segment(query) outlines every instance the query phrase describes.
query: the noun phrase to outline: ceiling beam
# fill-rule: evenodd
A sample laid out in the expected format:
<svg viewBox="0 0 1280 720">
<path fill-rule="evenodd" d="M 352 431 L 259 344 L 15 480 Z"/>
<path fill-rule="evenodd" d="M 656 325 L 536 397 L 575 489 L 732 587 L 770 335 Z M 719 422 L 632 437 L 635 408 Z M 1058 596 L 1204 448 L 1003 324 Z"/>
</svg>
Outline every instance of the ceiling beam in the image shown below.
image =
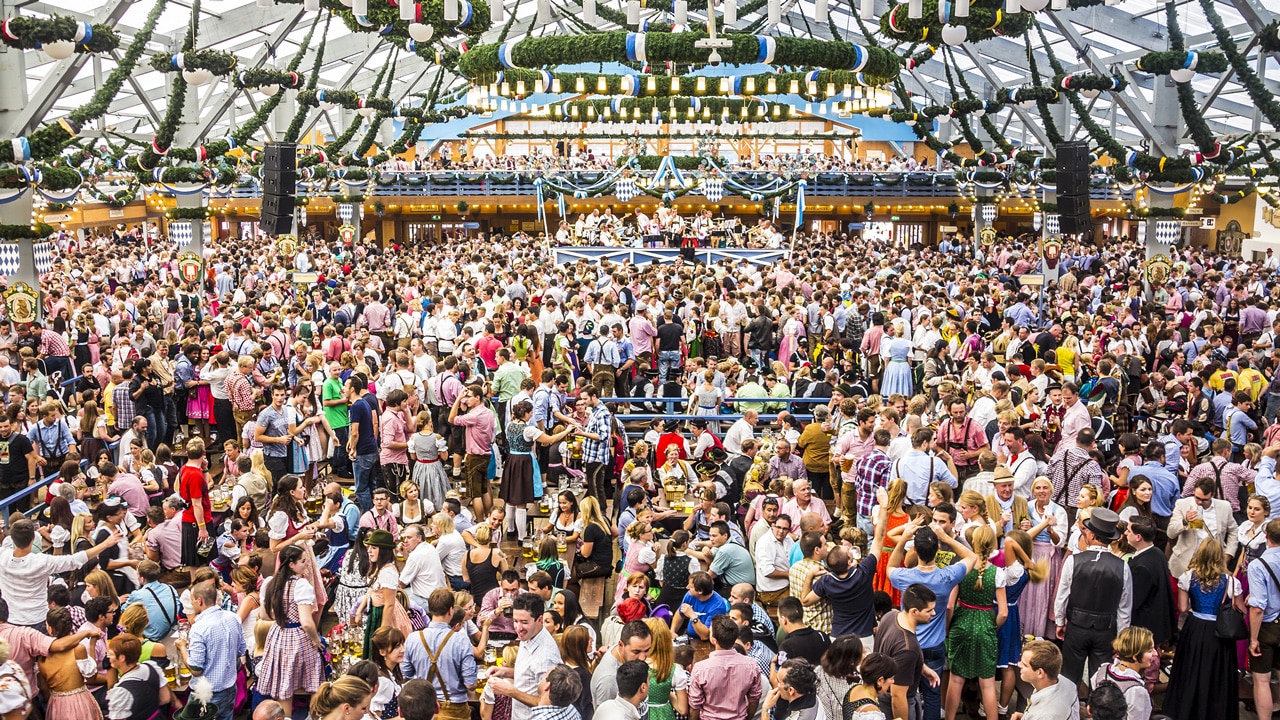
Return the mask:
<svg viewBox="0 0 1280 720">
<path fill-rule="evenodd" d="M 213 126 L 220 122 L 237 97 L 244 91 L 233 82 L 228 82 L 227 87 L 219 98 L 213 102 L 212 110 L 201 110 L 201 120 L 195 136 L 197 141 L 205 139 Z M 294 7 L 294 12 L 279 23 L 276 28 L 252 62 L 247 64 L 245 69 L 259 69 L 264 66 L 268 58 L 274 55 L 275 50 L 284 39 L 298 24 L 304 14 L 300 5 Z M 313 35 L 312 42 L 313 49 L 323 45 L 323 38 L 318 38 Z"/>
<path fill-rule="evenodd" d="M 26 135 L 45 119 L 47 113 L 61 96 L 65 85 L 77 75 L 91 56 L 89 53 L 74 53 L 69 58 L 54 62 L 41 73 L 42 81 L 30 95 L 27 104 L 6 122 L 10 135 Z M 133 0 L 110 0 L 96 15 L 86 22 L 114 25 L 124 14 L 131 4 Z"/>
<path fill-rule="evenodd" d="M 1044 130 L 1037 124 L 1032 122 L 1024 110 L 1016 104 L 1009 105 L 1013 112 L 1021 121 L 1026 129 L 1040 141 L 1045 148 L 1051 147 L 1053 144 Z M 975 64 L 979 71 L 994 85 L 998 84 L 996 80 L 990 73 L 983 58 L 976 54 L 971 47 L 966 44 L 962 46 L 965 52 Z"/>
</svg>

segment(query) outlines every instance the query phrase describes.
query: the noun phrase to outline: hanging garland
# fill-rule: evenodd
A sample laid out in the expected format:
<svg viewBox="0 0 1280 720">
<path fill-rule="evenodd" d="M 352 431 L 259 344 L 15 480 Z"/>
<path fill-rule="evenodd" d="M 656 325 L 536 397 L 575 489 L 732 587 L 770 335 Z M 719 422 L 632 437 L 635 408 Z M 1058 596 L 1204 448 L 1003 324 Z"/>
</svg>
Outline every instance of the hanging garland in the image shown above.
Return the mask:
<svg viewBox="0 0 1280 720">
<path fill-rule="evenodd" d="M 150 171 L 158 166 L 171 147 L 182 118 L 188 86 L 184 73 L 175 73 L 171 87 L 166 112 L 149 145 L 137 155 L 132 157 L 133 162 L 127 164 L 128 170 Z M 196 41 L 196 29 L 199 24 L 195 21 L 199 18 L 201 0 L 194 0 L 191 4 L 192 21 L 185 35 L 181 53 L 185 55 L 191 53 Z"/>
<path fill-rule="evenodd" d="M 1200 0 L 1200 4 L 1218 42 L 1219 46 L 1225 54 L 1237 77 L 1257 107 L 1274 127 L 1280 128 L 1280 104 L 1251 67 L 1250 63 L 1238 49 L 1230 33 L 1213 6 L 1215 0 Z M 1275 38 L 1276 30 L 1270 29 L 1270 35 Z M 1275 28 L 1275 23 L 1268 27 Z M 1264 28 L 1264 35 L 1269 31 Z"/>
<path fill-rule="evenodd" d="M 12 241 L 43 238 L 53 234 L 54 228 L 49 224 L 42 222 L 36 222 L 29 225 L 11 224 L 0 225 L 0 240 Z"/>
<path fill-rule="evenodd" d="M 1141 56 L 1135 63 L 1136 69 L 1156 75 L 1166 75 L 1175 70 L 1190 69 L 1202 73 L 1219 73 L 1225 71 L 1228 66 L 1227 58 L 1221 52 L 1199 52 L 1180 50 L 1149 52 Z"/>
<path fill-rule="evenodd" d="M 76 52 L 87 53 L 109 53 L 119 47 L 119 37 L 112 27 L 102 24 L 91 24 L 68 17 L 56 15 L 48 18 L 40 18 L 29 16 L 20 16 L 9 18 L 0 23 L 0 40 L 8 47 L 25 50 L 41 49 L 44 45 L 61 42 L 74 42 Z"/>
<path fill-rule="evenodd" d="M 9 162 L 35 160 L 48 160 L 59 154 L 64 147 L 73 140 L 83 125 L 104 115 L 125 81 L 131 76 L 152 35 L 157 22 L 166 5 L 167 0 L 157 0 L 142 27 L 115 68 L 86 104 L 75 109 L 65 118 L 47 123 L 27 137 L 20 137 L 7 141 L 0 141 L 0 162 Z"/>
<path fill-rule="evenodd" d="M 1053 86 L 1060 89 L 1085 93 L 1095 93 L 1103 91 L 1121 92 L 1127 87 L 1127 80 L 1121 76 L 1109 76 L 1090 73 L 1077 73 L 1075 74 L 1058 74 L 1053 79 Z"/>
<path fill-rule="evenodd" d="M 166 73 L 203 69 L 219 77 L 229 74 L 237 66 L 238 58 L 233 54 L 225 51 L 207 50 L 196 50 L 173 54 L 159 53 L 152 56 L 150 63 L 153 69 Z"/>
<path fill-rule="evenodd" d="M 1136 207 L 1130 204 L 1127 209 L 1129 216 L 1140 218 L 1176 218 L 1180 219 L 1186 217 L 1186 209 L 1181 207 L 1162 208 L 1160 207 Z"/>
<path fill-rule="evenodd" d="M 399 4 L 408 0 L 393 3 L 374 0 L 368 3 L 366 14 L 358 16 L 353 13 L 351 7 L 337 0 L 320 0 L 321 7 L 340 18 L 351 31 L 363 33 L 375 32 L 388 40 L 403 44 L 411 39 L 407 29 L 410 23 L 428 24 L 434 28 L 434 37 L 442 39 L 459 32 L 474 36 L 489 30 L 491 26 L 491 13 L 489 4 L 484 0 L 458 0 L 458 17 L 456 21 L 446 22 L 444 18 L 444 0 L 426 0 L 412 3 L 415 11 L 413 20 L 401 20 Z M 434 52 L 427 42 L 417 43 L 414 51 L 425 59 L 431 59 Z M 281 3 L 298 4 L 304 0 L 276 0 Z"/>
<path fill-rule="evenodd" d="M 304 76 L 294 71 L 284 71 L 268 68 L 257 68 L 241 71 L 234 76 L 234 80 L 237 87 L 249 89 L 272 85 L 278 86 L 283 89 L 297 89 L 302 87 L 305 80 Z M 295 56 L 295 60 L 299 59 L 307 50 L 304 44 Z"/>
<path fill-rule="evenodd" d="M 744 76 L 638 75 L 597 74 L 575 72 L 557 72 L 515 68 L 498 72 L 490 85 L 491 91 L 496 84 L 498 95 L 520 99 L 523 95 L 542 92 L 566 92 L 647 97 L 692 96 L 739 96 L 795 94 L 812 99 L 823 99 L 822 91 L 830 86 L 839 91 L 878 86 L 866 74 L 840 70 L 827 70 L 804 72 L 762 73 Z"/>
<path fill-rule="evenodd" d="M 458 71 L 473 81 L 488 84 L 505 68 L 536 68 L 588 62 L 671 62 L 679 64 L 700 65 L 707 63 L 708 51 L 694 46 L 696 41 L 707 36 L 701 33 L 632 33 L 617 31 L 585 35 L 532 37 L 515 42 L 484 45 L 471 49 L 459 58 Z M 791 37 L 773 37 L 743 34 L 729 34 L 723 37 L 733 44 L 720 52 L 725 64 L 738 65 L 758 63 L 862 72 L 876 84 L 895 78 L 900 68 L 897 56 L 883 49 L 865 47 L 844 42 L 831 42 Z"/>
<path fill-rule="evenodd" d="M 1274 20 L 1258 34 L 1260 52 L 1265 53 L 1280 53 L 1280 20 Z"/>
<path fill-rule="evenodd" d="M 956 17 L 952 3 L 945 0 L 923 0 L 921 18 L 909 18 L 909 3 L 897 4 L 880 17 L 880 34 L 886 37 L 922 42 L 937 43 L 944 41 L 944 31 L 947 27 L 964 29 L 964 36 L 960 42 L 978 43 L 998 36 L 1012 36 L 1023 33 L 1034 20 L 1032 12 L 1004 13 L 1004 0 L 975 0 L 971 3 L 968 16 L 964 18 Z"/>
<path fill-rule="evenodd" d="M 305 105 L 313 107 L 320 107 L 322 103 L 332 106 L 342 107 L 349 110 L 369 109 L 380 112 L 388 112 L 392 110 L 393 105 L 390 99 L 386 97 L 373 97 L 363 98 L 353 91 L 339 90 L 312 90 L 308 89 L 298 93 L 297 99 L 300 105 Z"/>
<path fill-rule="evenodd" d="M 303 124 L 309 113 L 309 107 L 298 101 L 298 107 L 284 135 L 284 142 L 295 143 L 301 134 Z M 316 50 L 316 56 L 307 83 L 306 90 L 314 92 L 317 86 L 325 52 L 325 42 L 320 42 Z M 325 15 L 325 26 L 322 38 L 327 37 L 332 15 Z M 300 61 L 301 52 L 294 59 L 295 63 Z M 296 66 L 291 63 L 290 70 L 296 70 Z M 263 120 L 265 124 L 265 115 Z M 268 101 L 276 99 L 272 98 Z"/>
<path fill-rule="evenodd" d="M 201 221 L 211 218 L 210 208 L 204 207 L 186 208 L 184 207 L 167 208 L 164 214 L 167 220 L 192 220 Z"/>
<path fill-rule="evenodd" d="M 726 122 L 755 122 L 767 118 L 791 117 L 795 110 L 788 105 L 760 100 L 674 97 L 670 98 L 622 98 L 573 100 L 549 106 L 552 116 L 572 120 L 583 119 L 606 122 L 631 122 L 638 111 L 641 118 L 650 119 L 656 114 L 673 122 L 690 115 L 703 121 Z"/>
<path fill-rule="evenodd" d="M 84 192 L 93 200 L 114 207 L 123 207 L 133 202 L 137 197 L 142 184 L 133 179 L 125 187 L 109 192 L 104 192 L 96 185 L 91 183 L 85 187 Z"/>
</svg>

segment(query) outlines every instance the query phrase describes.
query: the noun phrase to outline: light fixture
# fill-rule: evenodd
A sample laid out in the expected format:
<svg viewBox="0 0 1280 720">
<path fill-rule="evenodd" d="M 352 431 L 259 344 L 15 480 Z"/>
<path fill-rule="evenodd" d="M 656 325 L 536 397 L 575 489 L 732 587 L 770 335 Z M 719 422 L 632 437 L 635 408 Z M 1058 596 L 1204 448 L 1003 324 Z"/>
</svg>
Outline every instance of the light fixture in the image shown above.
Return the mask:
<svg viewBox="0 0 1280 720">
<path fill-rule="evenodd" d="M 432 25 L 424 23 L 415 22 L 408 24 L 408 34 L 415 42 L 428 42 L 433 35 L 434 29 Z"/>
<path fill-rule="evenodd" d="M 274 84 L 268 84 L 260 87 L 259 92 L 268 97 L 274 97 L 281 89 L 280 85 Z M 207 73 L 210 72 L 206 70 L 203 72 Z"/>
<path fill-rule="evenodd" d="M 702 76 L 698 76 L 696 83 L 696 92 L 699 94 L 705 94 L 706 90 L 706 78 Z"/>
<path fill-rule="evenodd" d="M 1186 83 L 1191 81 L 1197 72 L 1193 69 L 1185 68 L 1178 68 L 1170 71 L 1170 76 L 1176 83 Z"/>
<path fill-rule="evenodd" d="M 561 80 L 557 77 L 553 78 L 551 86 L 551 92 L 557 94 L 562 92 Z"/>
</svg>

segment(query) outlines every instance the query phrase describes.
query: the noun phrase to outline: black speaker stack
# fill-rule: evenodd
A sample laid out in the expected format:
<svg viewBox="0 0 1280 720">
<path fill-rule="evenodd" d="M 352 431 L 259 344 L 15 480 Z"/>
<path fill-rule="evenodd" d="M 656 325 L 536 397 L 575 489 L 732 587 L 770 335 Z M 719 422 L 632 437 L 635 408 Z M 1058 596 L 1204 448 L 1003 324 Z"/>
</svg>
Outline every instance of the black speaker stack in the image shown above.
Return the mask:
<svg viewBox="0 0 1280 720">
<path fill-rule="evenodd" d="M 1056 145 L 1057 199 L 1061 233 L 1066 234 L 1092 233 L 1093 226 L 1090 205 L 1090 152 L 1087 144 L 1083 142 L 1067 142 Z"/>
<path fill-rule="evenodd" d="M 296 199 L 296 184 L 297 180 L 296 147 L 295 143 L 269 143 L 264 148 L 263 159 L 262 202 L 260 216 L 260 228 L 263 233 L 273 237 L 292 232 Z"/>
</svg>

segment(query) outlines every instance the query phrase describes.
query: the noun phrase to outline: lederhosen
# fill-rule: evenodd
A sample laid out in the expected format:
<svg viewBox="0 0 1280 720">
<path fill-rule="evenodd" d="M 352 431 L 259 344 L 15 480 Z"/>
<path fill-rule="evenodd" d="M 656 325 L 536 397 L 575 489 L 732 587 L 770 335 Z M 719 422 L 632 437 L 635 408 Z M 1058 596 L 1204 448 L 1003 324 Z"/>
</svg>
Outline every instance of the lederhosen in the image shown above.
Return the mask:
<svg viewBox="0 0 1280 720">
<path fill-rule="evenodd" d="M 441 652 L 447 647 L 448 643 L 455 634 L 457 630 L 450 629 L 436 650 L 432 651 L 427 643 L 424 630 L 419 630 L 419 638 L 428 655 L 431 664 L 430 669 L 425 679 L 434 685 L 439 681 L 439 687 L 444 692 L 438 697 L 439 707 L 438 716 L 449 720 L 470 720 L 471 712 L 465 688 L 461 692 L 461 702 L 451 702 L 451 689 L 446 686 L 443 677 L 439 672 L 438 661 Z"/>
<path fill-rule="evenodd" d="M 1067 633 L 1063 648 L 1063 663 L 1062 674 L 1074 682 L 1079 682 L 1082 677 L 1086 660 L 1092 660 L 1095 667 L 1099 667 L 1112 658 L 1112 642 L 1117 634 L 1116 616 L 1123 589 L 1125 562 L 1103 547 L 1097 547 L 1074 555 L 1074 565 L 1067 607 Z"/>
<path fill-rule="evenodd" d="M 145 670 L 146 677 L 131 677 L 123 678 L 117 683 L 117 687 L 126 691 L 132 697 L 130 720 L 156 720 L 160 714 L 160 705 L 158 688 L 160 684 L 159 679 L 154 676 L 159 673 L 153 664 L 147 663 L 140 663 L 139 668 Z"/>
</svg>

